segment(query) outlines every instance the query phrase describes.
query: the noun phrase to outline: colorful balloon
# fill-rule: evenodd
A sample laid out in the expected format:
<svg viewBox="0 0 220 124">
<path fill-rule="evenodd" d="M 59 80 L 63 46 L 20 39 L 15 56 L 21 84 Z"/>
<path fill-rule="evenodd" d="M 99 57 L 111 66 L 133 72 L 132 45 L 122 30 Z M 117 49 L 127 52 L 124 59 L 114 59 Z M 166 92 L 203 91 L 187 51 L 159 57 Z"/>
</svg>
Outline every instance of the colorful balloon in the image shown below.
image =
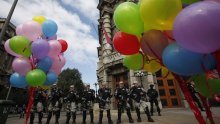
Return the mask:
<svg viewBox="0 0 220 124">
<path fill-rule="evenodd" d="M 37 22 L 42 25 L 42 23 L 46 21 L 46 18 L 43 16 L 34 16 L 32 20 L 36 22 Z"/>
<path fill-rule="evenodd" d="M 185 49 L 181 47 L 176 43 L 172 43 L 174 44 L 171 44 L 164 50 L 163 55 L 163 64 L 171 71 L 177 74 L 185 76 L 189 76 L 191 75 L 204 73 L 205 71 L 213 69 L 216 67 L 216 62 L 213 56 L 211 55 L 205 55 L 197 53 L 192 52 Z"/>
<path fill-rule="evenodd" d="M 113 41 L 114 48 L 120 53 L 124 55 L 129 55 L 136 54 L 138 53 L 140 48 L 140 44 L 138 39 L 135 35 L 127 34 L 123 32 L 119 32 L 121 31 L 117 32 L 114 36 Z"/>
<path fill-rule="evenodd" d="M 125 66 L 129 69 L 134 70 L 138 70 L 142 69 L 144 65 L 145 59 L 142 53 L 139 53 L 137 54 L 126 56 L 123 58 L 123 62 L 124 66 Z"/>
<path fill-rule="evenodd" d="M 161 31 L 157 30 L 152 30 L 145 32 L 142 38 L 141 39 L 141 48 L 143 52 L 146 56 L 150 56 L 158 59 L 161 59 L 163 51 L 166 47 L 169 44 L 167 39 Z"/>
<path fill-rule="evenodd" d="M 50 85 L 54 84 L 57 80 L 58 77 L 57 76 L 54 72 L 48 72 L 46 82 L 43 84 L 47 86 Z"/>
<path fill-rule="evenodd" d="M 31 20 L 32 21 L 25 22 L 22 27 L 23 35 L 29 39 L 30 41 L 34 41 L 41 36 L 42 32 L 41 25 L 40 24 L 36 22 Z"/>
<path fill-rule="evenodd" d="M 61 68 L 51 68 L 50 71 L 56 73 L 54 74 L 59 75 L 61 72 Z"/>
<path fill-rule="evenodd" d="M 6 51 L 6 52 L 16 57 L 21 57 L 21 55 L 17 54 L 11 50 L 11 48 L 9 46 L 10 39 L 9 39 L 4 43 L 4 47 Z"/>
<path fill-rule="evenodd" d="M 191 5 L 183 10 L 176 18 L 174 25 L 174 29 L 173 30 L 174 36 L 178 43 L 183 47 L 189 50 L 200 53 L 210 53 L 215 51 L 220 48 L 220 34 L 219 36 L 220 28 L 220 23 L 219 25 L 220 19 L 220 4 L 217 3 L 213 1 L 202 1 L 204 2 L 199 2 Z"/>
<path fill-rule="evenodd" d="M 142 0 L 140 4 L 140 11 L 141 17 L 144 22 L 145 27 L 146 31 L 149 29 L 166 30 L 172 30 L 174 20 L 177 15 L 181 10 L 182 9 L 182 5 L 181 0 Z M 148 27 L 150 28 L 147 28 Z"/>
<path fill-rule="evenodd" d="M 37 40 L 33 42 L 31 46 L 32 48 L 32 50 L 33 56 L 37 58 L 38 59 L 44 58 L 48 54 L 50 50 L 50 46 L 48 42 L 46 40 L 42 39 L 37 39 Z"/>
<path fill-rule="evenodd" d="M 160 70 L 162 67 L 159 61 L 160 60 L 154 59 L 149 59 L 151 60 L 147 60 L 144 65 L 144 70 L 148 71 L 146 72 L 150 72 L 154 73 Z"/>
<path fill-rule="evenodd" d="M 31 55 L 31 51 L 30 42 L 26 37 L 22 36 L 15 36 L 11 38 L 9 42 L 9 45 L 12 51 L 23 56 L 28 57 Z"/>
<path fill-rule="evenodd" d="M 123 2 L 125 3 L 121 3 L 116 9 L 113 16 L 114 22 L 117 28 L 126 33 L 135 35 L 140 36 L 141 34 L 144 30 L 144 26 L 140 16 L 139 10 L 139 6 L 137 4 L 130 2 Z"/>
<path fill-rule="evenodd" d="M 48 56 L 53 57 L 59 55 L 61 52 L 62 47 L 60 43 L 56 40 L 52 40 L 50 41 L 49 42 L 50 50 L 48 54 Z"/>
<path fill-rule="evenodd" d="M 48 20 L 44 21 L 44 23 L 42 25 L 42 29 L 44 36 L 49 37 L 54 36 L 56 33 L 58 29 L 58 27 L 56 23 L 52 20 Z"/>
<path fill-rule="evenodd" d="M 25 88 L 27 85 L 25 78 L 25 76 L 22 76 L 17 73 L 13 73 L 10 77 L 10 83 L 12 87 L 21 88 Z"/>
<path fill-rule="evenodd" d="M 30 60 L 26 58 L 15 58 L 12 64 L 12 67 L 15 72 L 19 73 L 19 75 L 21 75 L 25 76 L 32 68 Z"/>
<path fill-rule="evenodd" d="M 202 0 L 182 0 L 182 3 L 185 4 L 190 4 L 201 1 Z"/>
<path fill-rule="evenodd" d="M 24 34 L 23 31 L 22 26 L 23 28 L 23 24 L 21 24 L 17 26 L 16 29 L 16 35 L 23 35 Z"/>
<path fill-rule="evenodd" d="M 53 63 L 51 58 L 47 56 L 39 60 L 39 62 L 37 64 L 37 68 L 43 70 L 44 72 L 48 72 L 52 66 Z"/>
<path fill-rule="evenodd" d="M 46 80 L 46 75 L 42 70 L 38 69 L 35 69 L 31 71 L 26 75 L 26 80 L 28 84 L 28 85 L 36 87 L 37 86 L 39 86 L 43 85 L 43 84 Z"/>
<path fill-rule="evenodd" d="M 52 61 L 53 63 L 51 68 L 57 69 L 57 68 L 61 69 L 65 64 L 66 61 L 64 57 L 62 56 L 64 55 L 56 55 L 58 56 L 54 56 L 52 59 Z"/>
<path fill-rule="evenodd" d="M 61 53 L 65 52 L 67 50 L 68 46 L 67 42 L 65 40 L 59 39 L 61 40 L 58 40 L 61 45 L 61 49 L 62 47 L 61 52 Z"/>
</svg>

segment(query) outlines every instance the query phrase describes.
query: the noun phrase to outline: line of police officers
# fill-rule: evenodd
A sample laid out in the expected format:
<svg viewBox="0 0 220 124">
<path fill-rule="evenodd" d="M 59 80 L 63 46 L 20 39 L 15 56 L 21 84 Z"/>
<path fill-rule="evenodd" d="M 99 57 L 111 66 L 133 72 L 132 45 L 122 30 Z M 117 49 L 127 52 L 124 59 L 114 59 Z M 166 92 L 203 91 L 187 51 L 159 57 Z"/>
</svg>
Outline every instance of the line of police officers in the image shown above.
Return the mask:
<svg viewBox="0 0 220 124">
<path fill-rule="evenodd" d="M 69 91 L 66 96 L 63 96 L 63 91 L 55 85 L 52 86 L 51 91 L 47 96 L 43 89 L 40 88 L 36 90 L 36 96 L 35 94 L 34 104 L 32 108 L 30 119 L 30 124 L 33 124 L 35 113 L 38 113 L 38 124 L 42 124 L 43 113 L 44 109 L 43 106 L 48 106 L 48 115 L 46 124 L 49 124 L 53 114 L 55 116 L 55 124 L 59 124 L 60 112 L 62 107 L 62 103 L 64 103 L 66 112 L 66 124 L 70 124 L 69 123 L 72 116 L 72 124 L 76 124 L 77 103 L 81 103 L 82 114 L 83 116 L 82 124 L 86 124 L 86 114 L 89 110 L 90 118 L 90 124 L 94 124 L 94 120 L 93 105 L 96 99 L 98 101 L 100 110 L 99 113 L 99 120 L 98 124 L 102 124 L 103 113 L 105 109 L 107 112 L 108 124 L 113 124 L 111 117 L 110 107 L 111 101 L 112 96 L 111 89 L 106 86 L 106 83 L 102 83 L 102 87 L 98 90 L 98 94 L 95 95 L 95 90 L 91 89 L 89 84 L 86 85 L 84 91 L 81 93 L 79 93 L 75 90 L 74 85 L 71 85 Z M 135 81 L 130 89 L 126 88 L 123 82 L 119 82 L 119 87 L 115 91 L 114 95 L 117 101 L 118 111 L 118 117 L 117 124 L 121 124 L 121 117 L 123 110 L 126 110 L 129 121 L 129 123 L 135 123 L 131 115 L 131 99 L 133 99 L 135 105 L 135 109 L 137 114 L 137 122 L 141 122 L 140 112 L 140 108 L 142 107 L 147 116 L 149 122 L 155 122 L 151 117 L 153 114 L 153 102 L 157 106 L 158 115 L 161 116 L 160 112 L 160 108 L 159 108 L 157 99 L 158 95 L 157 91 L 152 87 L 155 85 L 150 85 L 151 88 L 147 92 Z M 150 98 L 149 100 L 151 104 L 151 114 L 147 105 L 147 101 L 146 96 Z M 63 102 L 62 100 L 63 97 Z"/>
</svg>

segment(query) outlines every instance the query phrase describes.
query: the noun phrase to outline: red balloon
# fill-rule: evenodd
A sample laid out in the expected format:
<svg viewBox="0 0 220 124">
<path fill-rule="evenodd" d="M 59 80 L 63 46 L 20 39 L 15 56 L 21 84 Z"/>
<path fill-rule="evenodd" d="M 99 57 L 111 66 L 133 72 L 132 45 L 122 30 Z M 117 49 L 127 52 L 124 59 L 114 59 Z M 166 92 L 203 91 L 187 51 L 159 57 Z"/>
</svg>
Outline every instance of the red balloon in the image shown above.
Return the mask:
<svg viewBox="0 0 220 124">
<path fill-rule="evenodd" d="M 114 48 L 120 53 L 124 55 L 132 55 L 138 53 L 140 48 L 140 44 L 138 39 L 135 35 L 127 34 L 123 32 L 120 31 L 118 32 L 114 35 L 113 42 Z"/>
<path fill-rule="evenodd" d="M 65 40 L 59 39 L 61 40 L 58 40 L 62 47 L 61 53 L 65 52 L 67 50 L 68 46 L 67 42 Z"/>
</svg>

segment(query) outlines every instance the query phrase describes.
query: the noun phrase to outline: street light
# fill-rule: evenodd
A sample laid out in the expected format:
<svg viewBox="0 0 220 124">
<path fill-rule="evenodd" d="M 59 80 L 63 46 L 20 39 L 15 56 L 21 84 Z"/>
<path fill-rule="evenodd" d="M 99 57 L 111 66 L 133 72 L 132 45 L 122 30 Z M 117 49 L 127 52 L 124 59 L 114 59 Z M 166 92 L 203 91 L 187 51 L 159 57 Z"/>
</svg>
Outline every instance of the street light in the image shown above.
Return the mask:
<svg viewBox="0 0 220 124">
<path fill-rule="evenodd" d="M 135 76 L 140 78 L 141 86 L 143 87 L 142 81 L 142 77 L 145 76 L 144 72 L 143 71 L 139 71 L 135 73 Z"/>
<path fill-rule="evenodd" d="M 95 92 L 97 96 L 97 87 L 98 83 L 94 83 L 95 87 Z"/>
</svg>

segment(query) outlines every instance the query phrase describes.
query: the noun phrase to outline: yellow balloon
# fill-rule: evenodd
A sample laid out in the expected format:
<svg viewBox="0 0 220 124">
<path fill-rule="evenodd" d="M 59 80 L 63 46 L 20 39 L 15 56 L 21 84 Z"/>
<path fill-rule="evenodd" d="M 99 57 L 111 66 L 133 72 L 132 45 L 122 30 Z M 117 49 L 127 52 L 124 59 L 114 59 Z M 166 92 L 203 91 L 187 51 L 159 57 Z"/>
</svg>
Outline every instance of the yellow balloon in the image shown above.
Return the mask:
<svg viewBox="0 0 220 124">
<path fill-rule="evenodd" d="M 39 23 L 40 24 L 42 24 L 45 20 L 46 22 L 46 18 L 43 16 L 34 16 L 32 20 L 33 20 Z"/>
<path fill-rule="evenodd" d="M 140 11 L 141 17 L 144 22 L 145 28 L 145 30 L 149 30 L 149 28 L 160 30 L 172 30 L 174 20 L 177 15 L 182 9 L 182 5 L 181 0 L 142 0 L 140 3 Z"/>
<path fill-rule="evenodd" d="M 169 71 L 166 67 L 162 67 L 161 69 L 162 75 L 162 77 L 166 77 L 168 79 L 174 79 L 174 78 L 171 72 L 169 72 Z"/>
<path fill-rule="evenodd" d="M 159 60 L 154 59 L 150 59 L 150 61 L 147 61 L 144 65 L 144 70 L 148 71 L 146 72 L 150 72 L 154 73 L 160 70 L 162 66 L 161 65 L 159 62 Z"/>
</svg>

